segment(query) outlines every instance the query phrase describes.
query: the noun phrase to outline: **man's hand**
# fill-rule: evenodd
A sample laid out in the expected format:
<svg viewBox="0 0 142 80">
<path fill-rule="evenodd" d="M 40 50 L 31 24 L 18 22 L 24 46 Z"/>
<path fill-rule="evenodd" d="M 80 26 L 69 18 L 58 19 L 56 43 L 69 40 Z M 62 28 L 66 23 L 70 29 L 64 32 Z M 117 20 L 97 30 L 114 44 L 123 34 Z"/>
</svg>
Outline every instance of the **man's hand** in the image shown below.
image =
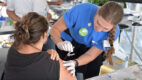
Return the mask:
<svg viewBox="0 0 142 80">
<path fill-rule="evenodd" d="M 68 61 L 62 61 L 64 62 L 64 66 L 68 67 L 67 68 L 67 70 L 72 71 L 70 72 L 74 77 L 75 75 L 75 62 L 72 60 Z"/>
<path fill-rule="evenodd" d="M 70 41 L 65 41 L 57 43 L 57 47 L 61 50 L 68 51 L 69 52 L 73 52 L 73 47 Z"/>
<path fill-rule="evenodd" d="M 51 56 L 50 58 L 53 60 L 57 59 L 55 60 L 57 60 L 61 59 L 60 58 L 58 54 L 55 50 L 51 49 L 47 50 L 47 52 L 52 55 Z"/>
</svg>

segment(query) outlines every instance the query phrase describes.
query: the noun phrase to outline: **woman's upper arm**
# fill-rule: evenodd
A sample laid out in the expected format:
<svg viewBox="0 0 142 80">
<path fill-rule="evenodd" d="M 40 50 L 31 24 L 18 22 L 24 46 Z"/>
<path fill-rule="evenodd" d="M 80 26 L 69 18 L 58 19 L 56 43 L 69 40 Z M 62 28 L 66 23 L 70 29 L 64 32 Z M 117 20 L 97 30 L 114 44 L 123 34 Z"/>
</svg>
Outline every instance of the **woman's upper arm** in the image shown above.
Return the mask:
<svg viewBox="0 0 142 80">
<path fill-rule="evenodd" d="M 63 61 L 61 60 L 59 60 L 60 66 L 60 80 L 77 80 L 75 76 L 71 75 L 71 73 L 65 69 L 67 68 L 63 66 Z"/>
</svg>

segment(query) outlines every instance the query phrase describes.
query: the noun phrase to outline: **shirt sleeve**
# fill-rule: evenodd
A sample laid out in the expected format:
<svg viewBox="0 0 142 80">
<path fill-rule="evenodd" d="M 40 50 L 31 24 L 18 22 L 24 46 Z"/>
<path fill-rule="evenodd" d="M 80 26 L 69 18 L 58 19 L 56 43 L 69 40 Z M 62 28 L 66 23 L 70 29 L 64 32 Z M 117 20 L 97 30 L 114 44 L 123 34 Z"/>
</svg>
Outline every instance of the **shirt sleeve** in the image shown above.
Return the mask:
<svg viewBox="0 0 142 80">
<path fill-rule="evenodd" d="M 72 42 L 72 37 L 65 32 L 62 32 L 61 35 L 62 39 L 64 39 L 64 40 Z"/>
<path fill-rule="evenodd" d="M 14 5 L 14 0 L 7 0 L 7 9 L 11 11 L 14 11 L 15 10 Z"/>
<path fill-rule="evenodd" d="M 95 46 L 99 49 L 104 50 L 103 47 L 103 41 L 99 41 Z"/>
<path fill-rule="evenodd" d="M 36 12 L 41 15 L 46 16 L 47 16 L 48 10 L 49 12 L 49 7 L 46 1 L 47 0 L 33 0 L 33 12 Z"/>
<path fill-rule="evenodd" d="M 47 65 L 48 72 L 51 74 L 48 74 L 48 77 L 50 77 L 54 75 L 54 79 L 52 77 L 52 80 L 58 80 L 59 80 L 60 76 L 60 65 L 59 61 L 49 59 L 51 58 L 49 56 L 47 62 L 48 67 Z M 50 56 L 51 56 L 51 55 L 50 54 Z"/>
<path fill-rule="evenodd" d="M 64 14 L 64 20 L 68 28 L 74 27 L 72 26 L 75 25 L 77 18 L 77 17 L 79 13 L 78 9 L 79 10 L 78 8 L 80 7 L 76 6 L 74 7 L 68 11 Z"/>
</svg>

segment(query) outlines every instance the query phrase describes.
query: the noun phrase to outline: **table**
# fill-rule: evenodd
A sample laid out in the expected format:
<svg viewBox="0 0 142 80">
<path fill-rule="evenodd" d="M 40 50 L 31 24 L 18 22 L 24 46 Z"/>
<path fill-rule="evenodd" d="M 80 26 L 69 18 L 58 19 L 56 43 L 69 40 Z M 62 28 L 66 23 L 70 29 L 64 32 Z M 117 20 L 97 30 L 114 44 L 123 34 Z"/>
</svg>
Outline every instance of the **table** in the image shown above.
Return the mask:
<svg viewBox="0 0 142 80">
<path fill-rule="evenodd" d="M 56 14 L 60 16 L 60 17 L 64 15 L 65 12 L 73 7 L 74 5 L 68 2 L 69 3 L 65 2 L 63 4 L 59 5 L 49 5 L 49 8 L 55 12 Z"/>
<path fill-rule="evenodd" d="M 141 77 L 142 73 L 142 65 L 133 65 L 135 66 L 130 66 L 130 67 L 118 70 L 115 72 L 110 73 L 106 74 L 91 78 L 85 80 L 130 80 L 128 79 L 133 80 L 142 80 L 142 75 Z"/>
<path fill-rule="evenodd" d="M 0 29 L 0 35 L 9 34 L 10 34 L 14 33 L 15 29 L 14 26 L 2 26 Z"/>
</svg>

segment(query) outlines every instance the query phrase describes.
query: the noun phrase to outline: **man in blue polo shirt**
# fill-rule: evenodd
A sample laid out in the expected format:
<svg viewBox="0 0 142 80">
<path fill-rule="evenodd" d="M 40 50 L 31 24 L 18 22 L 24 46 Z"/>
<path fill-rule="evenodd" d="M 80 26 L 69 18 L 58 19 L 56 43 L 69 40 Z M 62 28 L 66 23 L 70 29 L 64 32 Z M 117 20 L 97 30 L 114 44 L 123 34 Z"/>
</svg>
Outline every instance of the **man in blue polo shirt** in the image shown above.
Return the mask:
<svg viewBox="0 0 142 80">
<path fill-rule="evenodd" d="M 119 28 L 117 25 L 121 20 L 123 16 L 123 10 L 121 7 L 121 6 L 114 2 L 109 2 L 103 5 L 104 6 L 99 7 L 93 4 L 89 3 L 80 4 L 74 7 L 65 13 L 63 17 L 62 17 L 54 24 L 52 30 L 51 28 L 51 33 L 53 41 L 56 43 L 57 47 L 56 47 L 60 57 L 64 60 L 64 66 L 68 66 L 68 68 L 67 69 L 71 71 L 72 74 L 74 74 L 76 69 L 76 73 L 77 72 L 83 73 L 85 79 L 88 78 L 99 75 L 100 67 L 102 64 L 104 56 L 104 51 L 106 52 L 105 55 L 106 59 L 108 59 L 109 63 L 112 64 L 112 58 L 111 58 L 113 51 L 114 53 L 113 43 L 115 39 L 119 36 Z"/>
</svg>

